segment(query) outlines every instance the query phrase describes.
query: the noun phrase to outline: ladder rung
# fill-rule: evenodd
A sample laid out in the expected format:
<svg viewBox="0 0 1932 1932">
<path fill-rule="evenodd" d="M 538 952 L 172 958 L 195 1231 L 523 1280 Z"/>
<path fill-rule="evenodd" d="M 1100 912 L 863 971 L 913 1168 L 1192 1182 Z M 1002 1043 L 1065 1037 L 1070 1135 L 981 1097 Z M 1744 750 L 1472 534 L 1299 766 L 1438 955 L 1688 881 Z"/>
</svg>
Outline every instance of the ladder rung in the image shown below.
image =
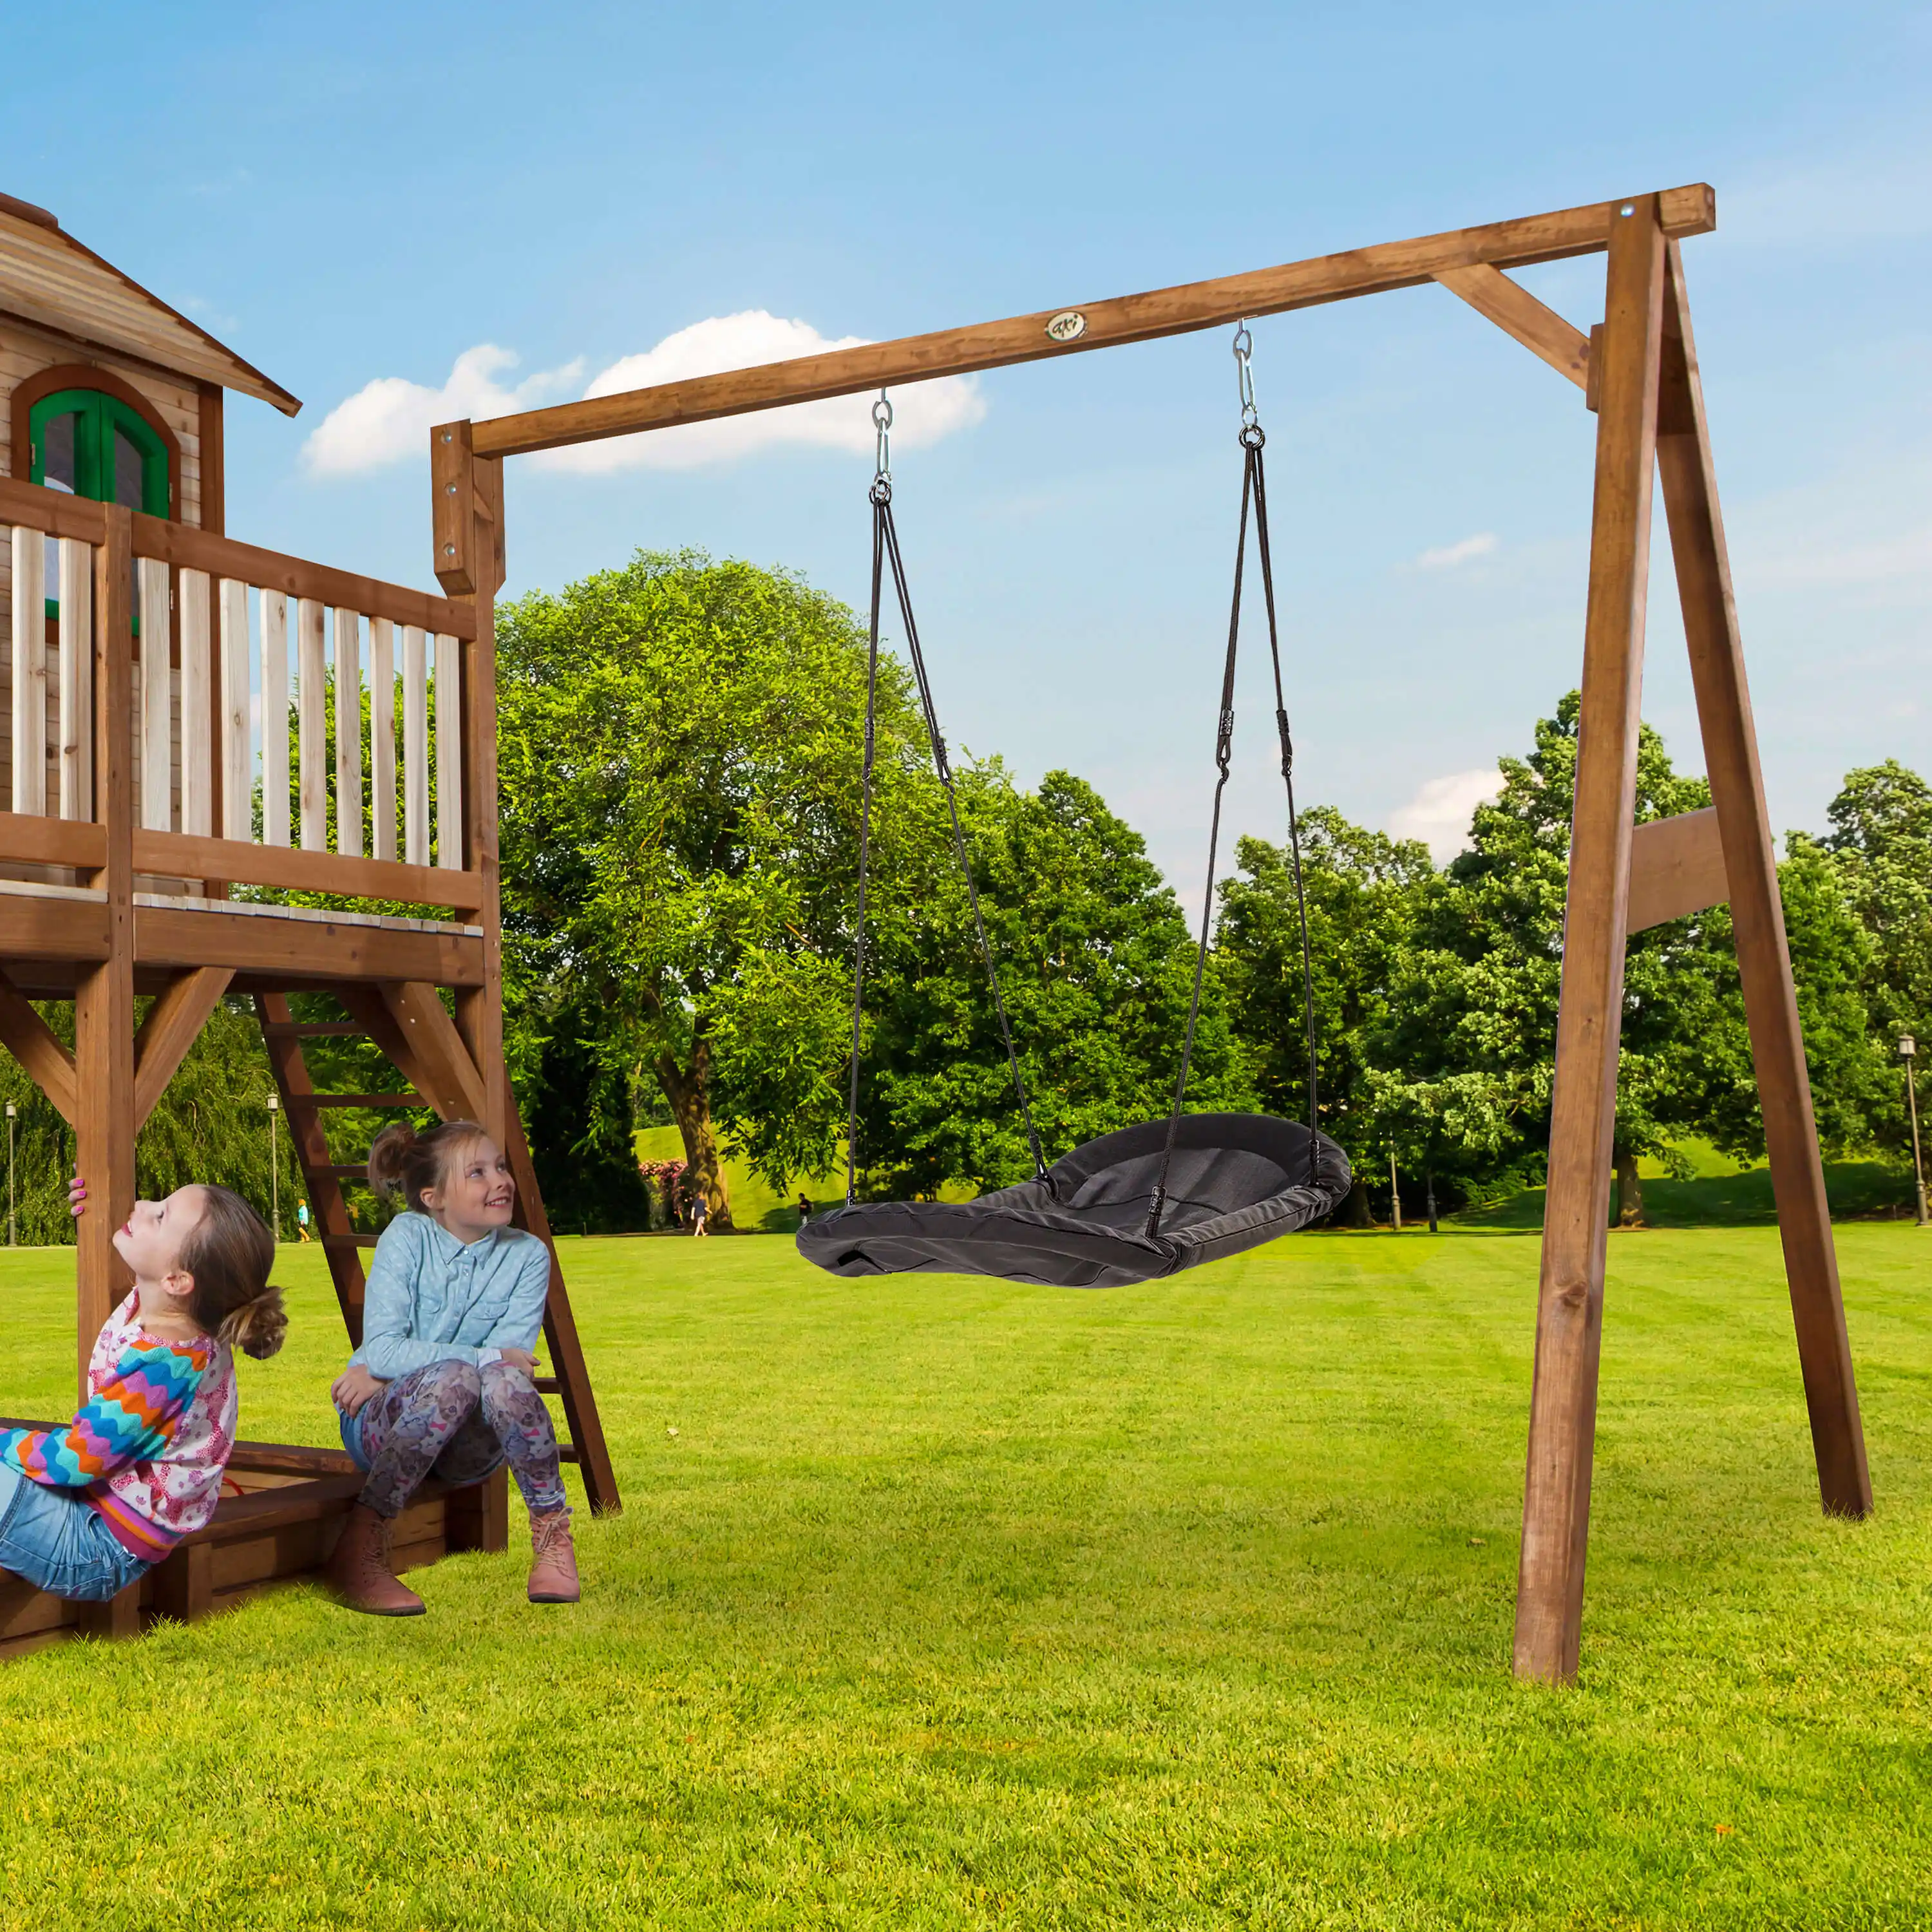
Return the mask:
<svg viewBox="0 0 1932 1932">
<path fill-rule="evenodd" d="M 380 1238 L 374 1234 L 332 1234 L 324 1233 L 319 1237 L 321 1245 L 325 1247 L 374 1248 Z"/>
<path fill-rule="evenodd" d="M 580 1460 L 578 1450 L 573 1444 L 560 1444 L 558 1454 L 561 1462 L 578 1463 Z"/>
<path fill-rule="evenodd" d="M 354 1022 L 266 1022 L 261 1030 L 270 1038 L 282 1038 L 366 1036 L 365 1028 Z"/>
<path fill-rule="evenodd" d="M 366 1164 L 332 1165 L 310 1171 L 335 1180 L 364 1180 L 368 1178 L 368 1170 Z"/>
<path fill-rule="evenodd" d="M 291 1105 L 304 1103 L 318 1108 L 354 1108 L 372 1109 L 412 1108 L 427 1104 L 417 1093 L 412 1092 L 399 1094 L 341 1094 L 290 1095 Z"/>
<path fill-rule="evenodd" d="M 561 1394 L 562 1384 L 556 1378 L 536 1378 L 533 1385 L 540 1394 Z"/>
</svg>

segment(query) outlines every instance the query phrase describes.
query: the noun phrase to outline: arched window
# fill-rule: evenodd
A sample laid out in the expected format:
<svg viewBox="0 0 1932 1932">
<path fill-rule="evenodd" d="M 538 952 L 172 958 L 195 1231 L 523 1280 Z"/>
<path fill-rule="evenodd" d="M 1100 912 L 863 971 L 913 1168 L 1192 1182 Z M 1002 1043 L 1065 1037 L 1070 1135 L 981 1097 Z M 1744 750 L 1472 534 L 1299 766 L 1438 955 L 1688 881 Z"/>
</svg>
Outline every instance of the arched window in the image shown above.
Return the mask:
<svg viewBox="0 0 1932 1932">
<path fill-rule="evenodd" d="M 29 413 L 32 482 L 96 500 L 110 502 L 164 518 L 171 514 L 170 452 L 161 436 L 140 412 L 117 396 L 98 389 L 77 388 L 58 389 L 33 402 Z"/>
</svg>

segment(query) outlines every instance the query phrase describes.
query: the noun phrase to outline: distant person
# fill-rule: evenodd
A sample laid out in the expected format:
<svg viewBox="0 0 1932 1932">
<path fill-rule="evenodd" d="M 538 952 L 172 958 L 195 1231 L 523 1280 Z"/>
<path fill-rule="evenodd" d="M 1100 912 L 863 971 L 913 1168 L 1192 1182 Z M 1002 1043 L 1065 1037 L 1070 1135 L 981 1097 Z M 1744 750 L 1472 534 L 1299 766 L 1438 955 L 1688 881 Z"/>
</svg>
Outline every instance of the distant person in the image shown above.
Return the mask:
<svg viewBox="0 0 1932 1932">
<path fill-rule="evenodd" d="M 802 1228 L 808 1223 L 812 1204 L 808 1196 L 802 1192 L 797 1202 L 800 1227 Z"/>
<path fill-rule="evenodd" d="M 300 1242 L 307 1243 L 310 1240 L 310 1211 L 306 1201 L 298 1201 L 297 1207 L 297 1217 Z"/>
<path fill-rule="evenodd" d="M 706 1193 L 701 1190 L 694 1196 L 692 1208 L 692 1232 L 694 1238 L 703 1238 L 707 1236 L 708 1202 Z"/>
</svg>

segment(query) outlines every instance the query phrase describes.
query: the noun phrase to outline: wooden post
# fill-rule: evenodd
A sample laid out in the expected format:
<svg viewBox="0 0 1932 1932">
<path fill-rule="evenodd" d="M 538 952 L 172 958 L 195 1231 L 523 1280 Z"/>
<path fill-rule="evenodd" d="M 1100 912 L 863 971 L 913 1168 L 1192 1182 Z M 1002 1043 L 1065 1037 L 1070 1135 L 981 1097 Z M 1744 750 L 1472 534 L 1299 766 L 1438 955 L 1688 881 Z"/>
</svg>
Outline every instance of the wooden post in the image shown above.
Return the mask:
<svg viewBox="0 0 1932 1932">
<path fill-rule="evenodd" d="M 505 574 L 501 460 L 476 458 L 472 448 L 471 424 L 463 422 L 437 427 L 431 436 L 436 563 L 439 579 L 448 594 L 468 603 L 475 616 L 476 638 L 464 650 L 461 737 L 464 768 L 463 863 L 481 876 L 482 901 L 477 915 L 484 938 L 483 985 L 457 992 L 457 1019 L 466 1045 L 484 1082 L 484 1125 L 500 1147 L 508 1147 L 512 1106 L 502 1032 L 502 956 L 498 814 L 494 604 Z M 446 728 L 439 692 L 439 748 Z"/>
<path fill-rule="evenodd" d="M 1556 1682 L 1573 1681 L 1577 1668 L 1588 1529 L 1618 1052 L 1654 455 L 1665 238 L 1654 196 L 1618 205 L 1611 218 L 1584 668 L 1514 1646 L 1516 1674 Z"/>
<path fill-rule="evenodd" d="M 95 550 L 93 706 L 98 815 L 106 828 L 106 863 L 95 881 L 106 890 L 109 957 L 80 970 L 76 988 L 76 1166 L 90 1189 L 88 1207 L 77 1223 L 77 1340 L 80 1400 L 87 1400 L 87 1364 L 97 1334 L 130 1280 L 111 1239 L 132 1211 L 134 1197 L 135 1105 L 133 879 L 132 525 L 125 508 L 106 506 L 104 540 Z"/>
<path fill-rule="evenodd" d="M 1724 853 L 1736 942 L 1822 1501 L 1826 1511 L 1862 1517 L 1871 1509 L 1871 1490 L 1766 806 L 1680 254 L 1674 241 L 1667 248 L 1658 454 L 1709 780 Z"/>
</svg>

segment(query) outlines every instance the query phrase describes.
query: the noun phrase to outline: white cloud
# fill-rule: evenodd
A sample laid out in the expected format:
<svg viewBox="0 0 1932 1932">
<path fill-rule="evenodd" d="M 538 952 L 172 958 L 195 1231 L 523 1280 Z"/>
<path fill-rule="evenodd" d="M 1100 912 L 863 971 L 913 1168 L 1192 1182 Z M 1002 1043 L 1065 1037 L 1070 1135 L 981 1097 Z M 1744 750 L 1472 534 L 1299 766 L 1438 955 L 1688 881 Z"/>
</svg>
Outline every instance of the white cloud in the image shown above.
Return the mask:
<svg viewBox="0 0 1932 1932">
<path fill-rule="evenodd" d="M 874 448 L 870 393 L 836 398 L 542 452 L 532 460 L 540 467 L 598 474 L 632 468 L 683 469 L 734 459 L 776 444 L 804 445 L 860 453 Z M 864 345 L 868 338 L 825 338 L 808 323 L 758 310 L 706 320 L 671 334 L 648 351 L 621 358 L 595 376 L 583 392 L 588 398 L 718 373 Z M 974 379 L 945 377 L 894 390 L 893 440 L 897 448 L 923 447 L 982 420 L 986 407 Z"/>
<path fill-rule="evenodd" d="M 511 389 L 497 379 L 517 362 L 512 352 L 487 344 L 464 352 L 440 390 L 392 376 L 376 379 L 337 407 L 309 438 L 304 456 L 315 474 L 343 476 L 422 454 L 431 425 L 462 416 L 479 421 L 538 405 L 580 376 L 582 362 L 532 376 Z M 685 469 L 733 459 L 776 444 L 804 445 L 860 453 L 874 448 L 870 394 L 841 398 L 542 452 L 531 459 L 533 467 L 582 473 L 605 473 L 634 468 Z M 580 392 L 586 398 L 859 346 L 866 338 L 825 338 L 808 323 L 757 310 L 708 319 L 674 332 L 646 351 L 622 358 L 598 372 Z M 974 379 L 941 377 L 893 391 L 895 448 L 924 447 L 982 419 L 986 406 Z"/>
<path fill-rule="evenodd" d="M 1415 566 L 1422 568 L 1454 568 L 1479 557 L 1493 553 L 1498 547 L 1498 539 L 1494 532 L 1480 532 L 1446 546 L 1424 550 L 1414 560 Z"/>
<path fill-rule="evenodd" d="M 1438 864 L 1446 863 L 1468 847 L 1472 816 L 1477 808 L 1500 796 L 1502 777 L 1493 767 L 1460 772 L 1424 782 L 1409 802 L 1389 814 L 1390 832 L 1399 838 L 1420 840 L 1426 844 Z"/>
<path fill-rule="evenodd" d="M 512 351 L 486 343 L 466 350 L 456 358 L 448 380 L 436 389 L 399 377 L 377 378 L 334 408 L 304 444 L 304 461 L 313 474 L 326 476 L 349 476 L 427 454 L 428 432 L 435 424 L 463 418 L 481 419 L 534 406 L 582 374 L 581 359 L 555 370 L 537 373 L 511 389 L 497 382 L 498 374 L 515 367 L 519 359 Z"/>
</svg>

